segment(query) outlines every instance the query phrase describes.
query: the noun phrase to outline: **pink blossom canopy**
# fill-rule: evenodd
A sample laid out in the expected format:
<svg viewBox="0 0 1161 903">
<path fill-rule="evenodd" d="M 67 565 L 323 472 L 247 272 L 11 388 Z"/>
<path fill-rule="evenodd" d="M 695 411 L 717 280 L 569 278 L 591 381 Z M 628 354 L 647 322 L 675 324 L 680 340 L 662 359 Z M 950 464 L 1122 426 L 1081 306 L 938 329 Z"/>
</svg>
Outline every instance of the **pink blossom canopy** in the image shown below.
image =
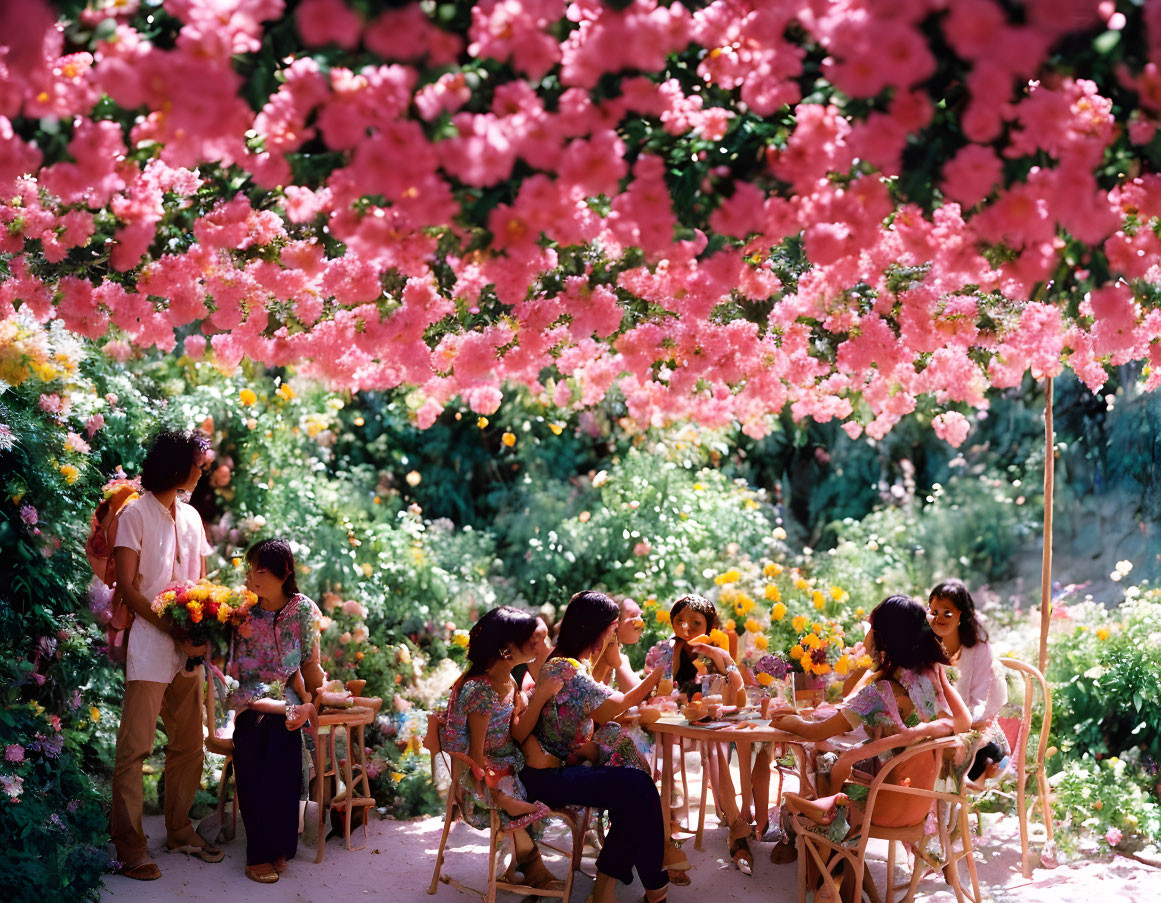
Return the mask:
<svg viewBox="0 0 1161 903">
<path fill-rule="evenodd" d="M 589 407 L 615 393 L 638 429 L 686 418 L 762 435 L 785 407 L 798 419 L 841 420 L 848 435 L 879 437 L 921 404 L 948 442 L 964 441 L 967 409 L 987 406 L 987 391 L 1072 369 L 1096 392 L 1111 366 L 1144 360 L 1148 389 L 1161 383 L 1161 307 L 1158 302 L 1161 137 L 1161 1 L 1025 0 L 1019 15 L 997 0 L 719 0 L 712 2 L 489 0 L 396 6 L 372 16 L 342 0 L 93 0 L 71 21 L 40 0 L 0 6 L 0 317 L 60 318 L 71 331 L 114 347 L 177 349 L 231 368 L 245 358 L 299 369 L 350 390 L 410 387 L 418 425 L 427 427 L 454 398 L 485 415 L 515 386 L 560 409 Z"/>
</svg>

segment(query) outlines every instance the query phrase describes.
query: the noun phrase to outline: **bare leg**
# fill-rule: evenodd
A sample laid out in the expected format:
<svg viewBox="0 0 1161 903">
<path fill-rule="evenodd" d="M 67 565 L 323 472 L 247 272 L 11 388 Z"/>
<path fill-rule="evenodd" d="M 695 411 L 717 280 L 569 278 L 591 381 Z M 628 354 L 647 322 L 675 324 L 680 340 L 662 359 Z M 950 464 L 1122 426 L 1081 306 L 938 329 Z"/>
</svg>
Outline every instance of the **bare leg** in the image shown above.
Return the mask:
<svg viewBox="0 0 1161 903">
<path fill-rule="evenodd" d="M 798 813 L 821 825 L 830 825 L 837 816 L 837 807 L 848 803 L 849 799 L 845 793 L 838 793 L 812 801 L 794 793 L 786 793 L 785 798 L 786 804 L 792 812 Z"/>
<path fill-rule="evenodd" d="M 535 812 L 540 808 L 538 804 L 518 799 L 494 790 L 492 794 L 494 802 L 505 812 L 511 816 L 517 817 Z"/>
<path fill-rule="evenodd" d="M 755 817 L 760 823 L 759 838 L 765 831 L 769 809 L 771 770 L 770 756 L 767 745 L 763 744 L 756 755 L 751 772 L 751 778 Z"/>
</svg>

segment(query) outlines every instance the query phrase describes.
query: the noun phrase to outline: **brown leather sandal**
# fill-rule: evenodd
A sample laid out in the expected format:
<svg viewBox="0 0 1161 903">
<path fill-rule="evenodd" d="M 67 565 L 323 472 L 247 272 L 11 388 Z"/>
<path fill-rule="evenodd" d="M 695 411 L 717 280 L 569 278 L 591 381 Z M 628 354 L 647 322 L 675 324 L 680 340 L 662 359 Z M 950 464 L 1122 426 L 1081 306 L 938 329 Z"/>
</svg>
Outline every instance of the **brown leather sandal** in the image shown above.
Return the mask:
<svg viewBox="0 0 1161 903">
<path fill-rule="evenodd" d="M 255 882 L 269 884 L 276 883 L 279 879 L 279 875 L 271 863 L 262 863 L 258 864 L 245 866 L 245 873 L 246 877 Z"/>
<path fill-rule="evenodd" d="M 547 868 L 542 859 L 538 848 L 530 857 L 523 861 L 516 863 L 516 870 L 521 873 L 527 886 L 533 887 L 544 890 L 562 890 L 566 883 L 557 877 Z"/>
<path fill-rule="evenodd" d="M 161 872 L 156 863 L 150 862 L 145 862 L 129 868 L 122 868 L 119 873 L 125 877 L 140 881 L 156 880 L 161 877 Z"/>
</svg>

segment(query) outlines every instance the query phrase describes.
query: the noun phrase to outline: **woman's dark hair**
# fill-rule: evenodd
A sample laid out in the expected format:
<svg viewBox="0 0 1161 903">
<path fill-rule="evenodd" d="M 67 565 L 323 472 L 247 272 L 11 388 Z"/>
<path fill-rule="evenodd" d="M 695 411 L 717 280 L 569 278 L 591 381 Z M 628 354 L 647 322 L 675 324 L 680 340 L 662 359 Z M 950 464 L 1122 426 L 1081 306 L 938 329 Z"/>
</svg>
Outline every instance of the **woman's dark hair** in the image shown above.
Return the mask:
<svg viewBox="0 0 1161 903">
<path fill-rule="evenodd" d="M 602 633 L 612 624 L 618 621 L 620 609 L 619 605 L 607 595 L 597 591 L 590 590 L 577 593 L 570 599 L 560 624 L 555 646 L 549 657 L 577 658 L 591 651 L 596 645 Z"/>
<path fill-rule="evenodd" d="M 974 601 L 965 584 L 959 579 L 950 579 L 937 584 L 929 593 L 929 604 L 937 598 L 942 598 L 952 603 L 960 612 L 959 634 L 961 645 L 965 647 L 973 647 L 979 643 L 988 641 L 988 633 L 979 618 Z"/>
<path fill-rule="evenodd" d="M 706 598 L 698 594 L 686 594 L 676 600 L 670 610 L 670 624 L 674 621 L 680 613 L 688 609 L 703 615 L 706 621 L 706 632 L 718 628 L 720 621 L 716 606 Z M 683 643 L 681 648 L 677 650 L 673 667 L 673 678 L 680 684 L 694 679 L 697 673 L 693 661 L 693 657 Z"/>
<path fill-rule="evenodd" d="M 249 565 L 259 567 L 274 575 L 283 577 L 282 589 L 289 597 L 299 593 L 296 578 L 294 557 L 289 544 L 281 539 L 266 539 L 255 542 L 246 552 L 246 560 Z"/>
<path fill-rule="evenodd" d="M 515 646 L 523 646 L 529 641 L 536 629 L 538 617 L 535 613 L 510 606 L 501 606 L 485 613 L 470 630 L 467 651 L 469 666 L 463 676 L 464 679 L 478 676 L 486 672 L 502 655 L 504 649 Z"/>
<path fill-rule="evenodd" d="M 897 595 L 883 600 L 870 614 L 870 624 L 875 643 L 882 656 L 882 670 L 888 675 L 898 668 L 920 671 L 928 670 L 936 664 L 950 664 L 940 642 L 928 623 L 924 606 L 907 596 Z"/>
<path fill-rule="evenodd" d="M 209 450 L 209 442 L 203 435 L 190 431 L 165 430 L 156 435 L 152 442 L 142 465 L 141 482 L 144 489 L 153 493 L 169 491 L 185 483 L 199 455 Z"/>
</svg>

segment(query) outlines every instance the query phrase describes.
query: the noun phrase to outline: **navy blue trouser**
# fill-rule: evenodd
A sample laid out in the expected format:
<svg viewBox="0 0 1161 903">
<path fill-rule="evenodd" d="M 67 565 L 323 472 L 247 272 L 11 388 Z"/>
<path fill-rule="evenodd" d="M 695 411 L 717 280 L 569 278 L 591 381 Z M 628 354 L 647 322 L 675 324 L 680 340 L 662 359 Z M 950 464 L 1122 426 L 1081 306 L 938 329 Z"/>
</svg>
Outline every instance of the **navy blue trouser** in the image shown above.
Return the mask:
<svg viewBox="0 0 1161 903">
<path fill-rule="evenodd" d="M 519 773 L 529 800 L 538 800 L 553 808 L 584 806 L 608 810 L 610 817 L 610 827 L 597 860 L 598 871 L 628 884 L 632 883 L 634 867 L 646 890 L 657 890 L 667 885 L 668 877 L 662 866 L 664 825 L 659 793 L 650 776 L 635 768 L 572 766 L 556 769 L 525 768 Z"/>
<path fill-rule="evenodd" d="M 236 772 L 236 787 L 247 840 L 247 865 L 270 863 L 281 857 L 293 858 L 297 850 L 299 798 L 302 762 L 301 730 L 287 731 L 284 716 L 258 713 L 249 708 L 236 718 L 234 737 L 234 764 Z"/>
</svg>

